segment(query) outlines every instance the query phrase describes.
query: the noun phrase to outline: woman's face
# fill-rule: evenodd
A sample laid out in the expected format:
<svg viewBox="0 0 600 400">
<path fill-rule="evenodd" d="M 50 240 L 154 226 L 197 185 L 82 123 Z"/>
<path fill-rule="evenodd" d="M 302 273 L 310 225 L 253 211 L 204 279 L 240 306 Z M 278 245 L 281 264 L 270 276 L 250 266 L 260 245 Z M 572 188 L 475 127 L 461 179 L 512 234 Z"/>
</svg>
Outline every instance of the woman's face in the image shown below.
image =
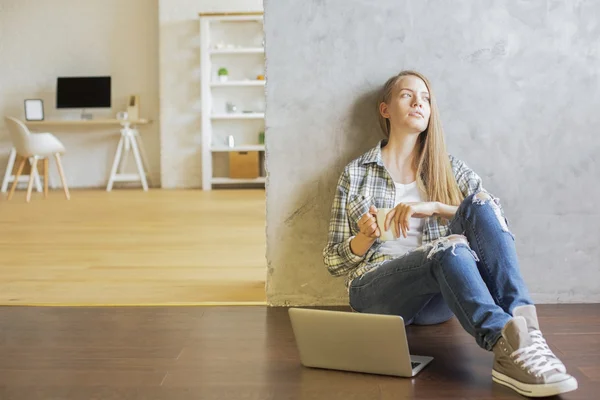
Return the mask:
<svg viewBox="0 0 600 400">
<path fill-rule="evenodd" d="M 418 133 L 425 131 L 428 125 L 431 111 L 430 106 L 430 97 L 425 82 L 421 79 L 413 75 L 408 75 L 402 77 L 396 84 L 392 91 L 392 95 L 388 104 L 384 103 L 380 104 L 380 111 L 384 117 L 389 118 L 392 129 L 397 128 L 401 128 L 408 131 Z"/>
</svg>

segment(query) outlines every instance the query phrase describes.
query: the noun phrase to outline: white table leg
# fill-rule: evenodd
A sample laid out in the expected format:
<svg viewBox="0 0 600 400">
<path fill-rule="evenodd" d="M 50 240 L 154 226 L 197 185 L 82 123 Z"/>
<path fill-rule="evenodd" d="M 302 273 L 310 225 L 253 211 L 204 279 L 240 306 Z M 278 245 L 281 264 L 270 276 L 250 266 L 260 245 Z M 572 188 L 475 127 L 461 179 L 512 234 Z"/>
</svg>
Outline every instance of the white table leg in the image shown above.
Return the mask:
<svg viewBox="0 0 600 400">
<path fill-rule="evenodd" d="M 145 169 L 143 164 L 135 135 L 130 135 L 130 141 L 138 171 L 142 184 L 144 191 L 148 191 L 148 186 L 147 182 Z"/>
<path fill-rule="evenodd" d="M 126 139 L 123 144 L 123 153 L 122 158 L 120 162 L 119 170 L 121 174 L 125 174 L 128 162 L 128 157 L 131 150 L 130 141 L 126 138 L 130 135 L 126 132 L 128 128 L 122 128 L 126 130 L 125 133 L 122 129 L 121 131 L 121 135 L 125 137 Z"/>
<path fill-rule="evenodd" d="M 136 128 L 135 133 L 135 137 L 139 151 L 141 155 L 144 167 L 147 174 L 147 180 L 150 186 L 151 184 L 152 186 L 152 181 L 150 171 L 150 166 L 145 149 L 144 143 L 141 136 L 137 130 Z"/>
<path fill-rule="evenodd" d="M 130 122 L 124 120 L 122 123 L 121 136 L 111 171 L 107 187 L 107 191 L 111 191 L 115 182 L 141 182 L 144 191 L 148 191 L 148 182 L 145 169 L 142 151 L 137 141 L 137 130 L 130 128 Z M 137 167 L 138 174 L 133 173 L 129 174 L 124 172 L 126 161 L 131 151 Z"/>
<path fill-rule="evenodd" d="M 122 153 L 125 137 L 122 135 L 119 141 L 117 148 L 110 175 L 106 191 L 111 191 L 114 183 L 115 178 L 117 174 L 117 170 L 122 156 Z"/>
</svg>

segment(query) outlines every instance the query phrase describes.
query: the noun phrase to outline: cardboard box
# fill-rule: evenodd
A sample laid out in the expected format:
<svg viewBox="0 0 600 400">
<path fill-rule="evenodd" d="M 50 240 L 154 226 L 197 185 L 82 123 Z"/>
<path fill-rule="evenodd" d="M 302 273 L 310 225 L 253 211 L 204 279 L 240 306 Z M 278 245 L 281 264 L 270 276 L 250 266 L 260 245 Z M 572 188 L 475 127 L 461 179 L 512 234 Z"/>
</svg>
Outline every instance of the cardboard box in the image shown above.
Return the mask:
<svg viewBox="0 0 600 400">
<path fill-rule="evenodd" d="M 229 174 L 230 178 L 239 179 L 254 179 L 259 177 L 260 168 L 259 163 L 259 151 L 249 151 L 245 152 L 229 152 Z"/>
</svg>

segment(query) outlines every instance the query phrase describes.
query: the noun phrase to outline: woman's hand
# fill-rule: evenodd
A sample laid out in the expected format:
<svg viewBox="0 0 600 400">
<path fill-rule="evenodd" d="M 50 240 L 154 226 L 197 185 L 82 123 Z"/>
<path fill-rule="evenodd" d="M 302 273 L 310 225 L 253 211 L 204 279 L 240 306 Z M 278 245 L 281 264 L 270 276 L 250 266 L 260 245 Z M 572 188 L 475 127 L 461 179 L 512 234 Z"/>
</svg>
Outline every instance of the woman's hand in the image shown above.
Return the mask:
<svg viewBox="0 0 600 400">
<path fill-rule="evenodd" d="M 377 209 L 373 204 L 367 213 L 366 213 L 359 219 L 358 224 L 359 229 L 361 233 L 365 236 L 370 239 L 375 239 L 380 237 L 381 233 L 376 221 Z"/>
<path fill-rule="evenodd" d="M 386 215 L 384 230 L 388 230 L 390 226 L 393 226 L 395 237 L 400 237 L 400 231 L 406 239 L 409 228 L 409 222 L 411 217 L 418 218 L 425 218 L 434 215 L 438 209 L 437 202 L 410 202 L 406 203 L 400 203 Z"/>
</svg>

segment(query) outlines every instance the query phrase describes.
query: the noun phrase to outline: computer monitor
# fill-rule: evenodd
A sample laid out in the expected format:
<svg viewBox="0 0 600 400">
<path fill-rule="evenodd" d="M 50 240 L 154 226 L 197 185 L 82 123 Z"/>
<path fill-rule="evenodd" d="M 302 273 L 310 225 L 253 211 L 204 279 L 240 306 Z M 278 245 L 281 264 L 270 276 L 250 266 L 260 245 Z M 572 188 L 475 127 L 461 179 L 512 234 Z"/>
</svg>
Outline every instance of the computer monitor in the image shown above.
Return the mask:
<svg viewBox="0 0 600 400">
<path fill-rule="evenodd" d="M 83 109 L 90 108 L 111 108 L 111 76 L 90 76 L 88 77 L 57 77 L 56 104 L 57 109 L 68 109 L 79 108 Z"/>
</svg>

